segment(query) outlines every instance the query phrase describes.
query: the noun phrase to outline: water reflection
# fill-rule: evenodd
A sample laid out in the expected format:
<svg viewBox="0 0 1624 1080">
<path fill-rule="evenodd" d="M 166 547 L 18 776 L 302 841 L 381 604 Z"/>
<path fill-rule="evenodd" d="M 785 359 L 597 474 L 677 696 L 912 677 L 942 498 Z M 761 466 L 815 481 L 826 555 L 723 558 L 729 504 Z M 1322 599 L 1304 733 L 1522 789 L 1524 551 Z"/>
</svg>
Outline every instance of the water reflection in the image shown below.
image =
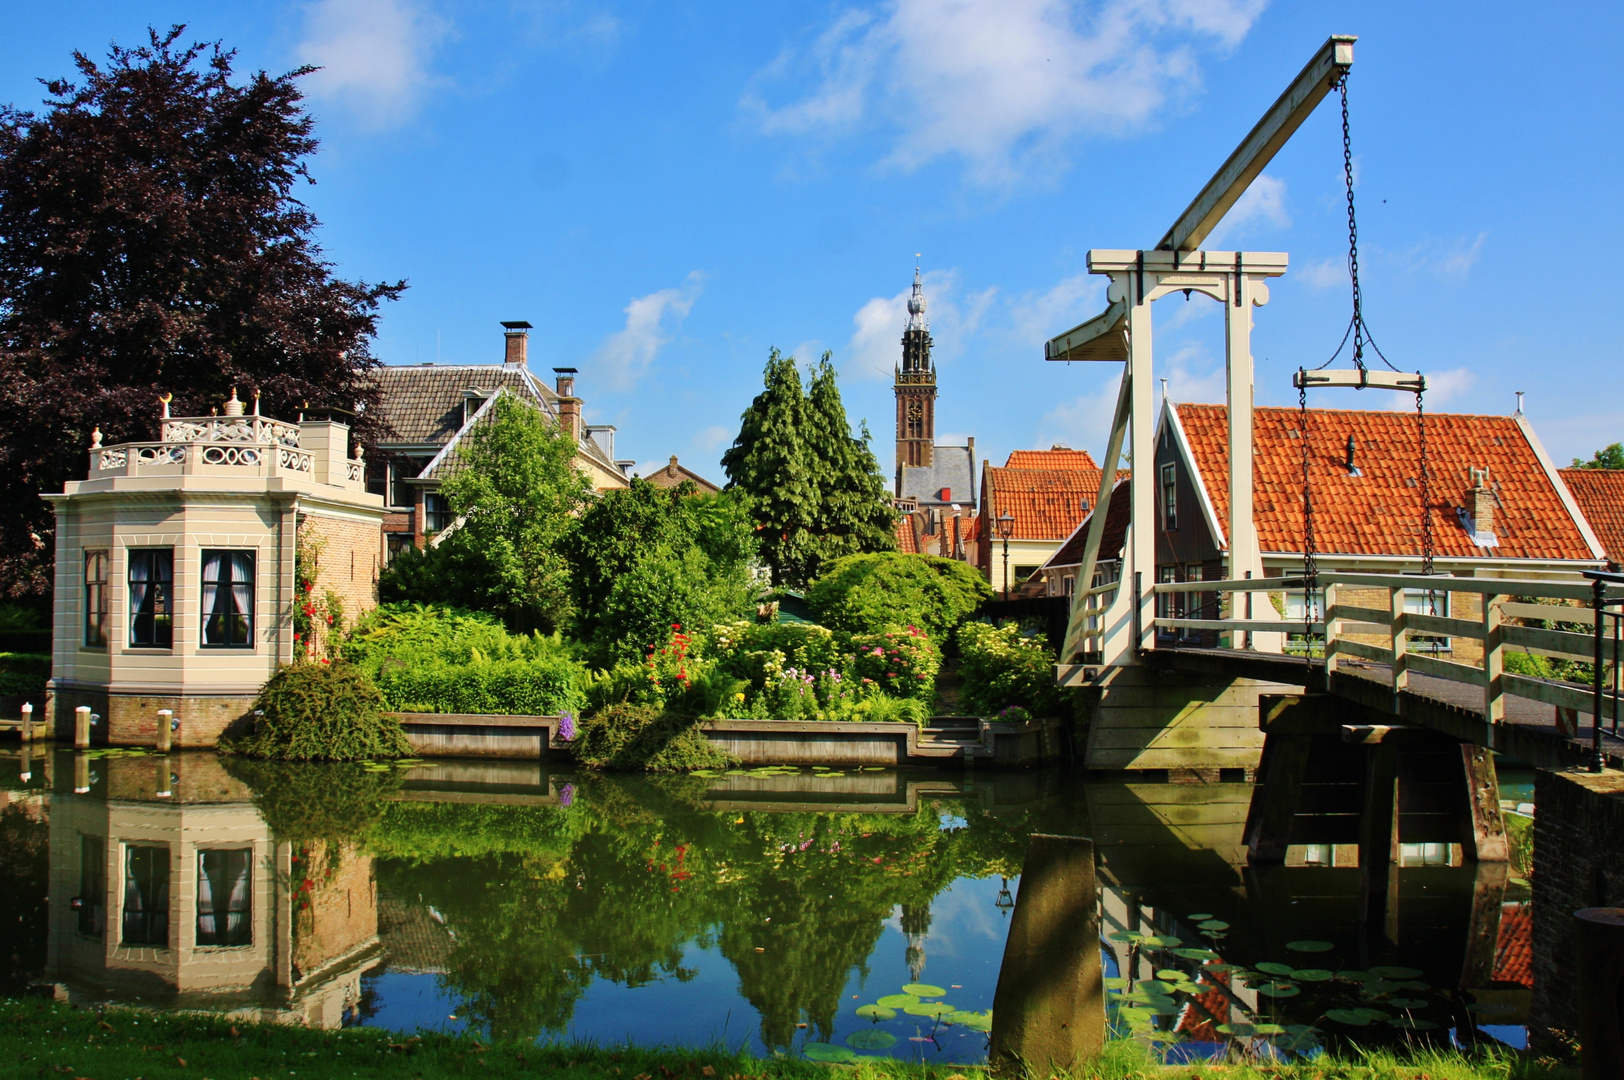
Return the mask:
<svg viewBox="0 0 1624 1080">
<path fill-rule="evenodd" d="M 1083 783 L 1051 771 L 981 777 L 952 773 L 853 772 L 823 776 L 755 770 L 708 780 L 592 777 L 520 762 L 447 762 L 409 770 L 268 766 L 209 755 L 58 754 L 0 763 L 0 916 L 23 929 L 4 961 L 8 989 L 41 980 L 70 998 L 204 1009 L 326 1026 L 352 1022 L 476 1029 L 501 1035 L 700 1042 L 722 1036 L 764 1050 L 875 1053 L 979 1061 L 1026 838 L 1033 831 L 1094 837 L 1099 855 L 1101 930 L 1117 1028 L 1179 1042 L 1178 1054 L 1259 1050 L 1282 1036 L 1258 1025 L 1314 1026 L 1313 1042 L 1401 1043 L 1424 1031 L 1473 1033 L 1473 1023 L 1520 1024 L 1526 1009 L 1526 910 L 1521 893 L 1485 864 L 1407 867 L 1397 874 L 1387 926 L 1357 930 L 1358 872 L 1336 853 L 1297 852 L 1286 866 L 1249 870 L 1242 841 L 1249 786 Z M 1358 982 L 1287 977 L 1300 993 L 1277 997 L 1220 968 L 1266 969 L 1271 962 L 1297 974 L 1401 966 L 1424 971 L 1420 1025 L 1341 1028 L 1322 1019 L 1328 1008 L 1371 1006 Z M 1464 1011 L 1471 1001 L 1499 1008 L 1499 1016 Z M 1306 940 L 1325 944 L 1315 955 L 1292 949 Z"/>
</svg>

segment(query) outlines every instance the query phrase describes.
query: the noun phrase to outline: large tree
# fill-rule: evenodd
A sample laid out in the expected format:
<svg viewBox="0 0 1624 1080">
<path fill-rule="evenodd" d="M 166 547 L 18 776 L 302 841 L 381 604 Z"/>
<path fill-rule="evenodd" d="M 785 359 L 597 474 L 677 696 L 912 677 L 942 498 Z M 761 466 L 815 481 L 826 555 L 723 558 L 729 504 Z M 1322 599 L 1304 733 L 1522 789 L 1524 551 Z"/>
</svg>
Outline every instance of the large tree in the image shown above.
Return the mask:
<svg viewBox="0 0 1624 1080">
<path fill-rule="evenodd" d="M 825 562 L 846 554 L 895 549 L 894 514 L 867 439 L 852 435 L 839 392 L 829 353 L 811 373 L 812 385 L 805 389 L 794 359 L 773 349 L 764 372 L 764 388 L 743 414 L 740 434 L 721 460 L 731 489 L 747 495 L 759 530 L 762 552 L 777 585 L 802 586 L 816 576 Z"/>
<path fill-rule="evenodd" d="M 237 388 L 261 391 L 266 412 L 291 418 L 300 408 L 354 412 L 358 438 L 375 438 L 375 360 L 369 351 L 381 301 L 398 297 L 405 283 L 369 284 L 337 279 L 315 240 L 316 218 L 293 194 L 317 145 L 296 81 L 309 67 L 273 77 L 262 71 L 233 80 L 233 53 L 215 44 L 181 45 L 177 26 L 136 49 L 113 47 L 103 65 L 75 52 L 77 79 L 49 79 L 42 113 L 0 107 L 0 592 L 15 596 L 44 593 L 50 586 L 52 516 L 37 495 L 83 473 L 92 430 L 99 427 L 108 442 L 155 437 L 159 393 L 174 393 L 177 414 L 203 414 Z"/>
</svg>

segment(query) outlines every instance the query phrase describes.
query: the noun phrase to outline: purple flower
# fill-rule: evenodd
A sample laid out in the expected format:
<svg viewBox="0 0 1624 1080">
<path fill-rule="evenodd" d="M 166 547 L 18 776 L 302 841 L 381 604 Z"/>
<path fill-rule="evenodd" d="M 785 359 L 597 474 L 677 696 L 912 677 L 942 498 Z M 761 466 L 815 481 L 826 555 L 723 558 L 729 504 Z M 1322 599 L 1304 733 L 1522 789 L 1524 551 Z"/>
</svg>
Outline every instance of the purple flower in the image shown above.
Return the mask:
<svg viewBox="0 0 1624 1080">
<path fill-rule="evenodd" d="M 560 714 L 560 721 L 557 733 L 558 738 L 565 741 L 573 741 L 576 736 L 576 726 L 573 716 L 570 712 L 566 711 Z"/>
<path fill-rule="evenodd" d="M 568 808 L 572 805 L 575 789 L 573 784 L 566 783 L 559 789 L 560 806 Z"/>
</svg>

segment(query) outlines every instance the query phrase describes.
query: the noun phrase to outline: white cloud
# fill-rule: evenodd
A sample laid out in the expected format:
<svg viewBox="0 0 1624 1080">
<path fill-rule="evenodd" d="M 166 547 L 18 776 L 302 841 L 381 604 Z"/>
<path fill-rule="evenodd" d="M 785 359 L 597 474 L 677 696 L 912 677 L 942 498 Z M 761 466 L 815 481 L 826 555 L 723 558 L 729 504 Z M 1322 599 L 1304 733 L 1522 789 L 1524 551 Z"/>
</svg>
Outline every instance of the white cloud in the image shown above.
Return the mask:
<svg viewBox="0 0 1624 1080">
<path fill-rule="evenodd" d="M 1022 346 L 1041 348 L 1042 343 L 1076 326 L 1103 310 L 1105 281 L 1099 276 L 1083 273 L 1063 279 L 1045 293 L 1028 294 L 1012 302 L 1010 312 L 1015 335 Z"/>
<path fill-rule="evenodd" d="M 1318 290 L 1349 285 L 1347 258 L 1329 258 L 1322 260 L 1308 262 L 1291 272 L 1292 276 L 1302 281 L 1311 288 Z"/>
<path fill-rule="evenodd" d="M 1286 181 L 1264 174 L 1258 175 L 1202 244 L 1207 250 L 1227 250 L 1226 241 L 1256 233 L 1259 225 L 1282 229 L 1292 223 L 1285 206 L 1286 192 Z"/>
<path fill-rule="evenodd" d="M 438 81 L 428 70 L 431 53 L 449 30 L 449 22 L 412 0 L 317 0 L 305 8 L 304 35 L 295 51 L 300 62 L 322 68 L 308 77 L 306 85 L 313 96 L 337 102 L 373 128 L 386 128 L 402 124 L 415 114 L 423 92 Z"/>
<path fill-rule="evenodd" d="M 1479 258 L 1487 238 L 1487 232 L 1480 232 L 1474 241 L 1469 245 L 1462 243 L 1457 245 L 1441 257 L 1438 263 L 1438 272 L 1446 278 L 1459 279 L 1464 278 Z"/>
<path fill-rule="evenodd" d="M 895 132 L 886 164 L 909 171 L 944 155 L 964 159 L 978 183 L 1009 183 L 1029 167 L 1056 161 L 1061 140 L 1081 132 L 1119 134 L 1146 126 L 1168 102 L 1198 85 L 1197 47 L 1229 49 L 1245 37 L 1267 0 L 895 0 L 872 8 L 843 12 L 804 49 L 787 49 L 757 75 L 741 98 L 741 108 L 764 132 L 797 135 L 842 135 L 871 122 Z M 812 82 L 814 90 L 778 105 L 768 101 L 772 87 Z"/>
<path fill-rule="evenodd" d="M 1452 402 L 1457 401 L 1476 385 L 1477 375 L 1467 366 L 1440 371 L 1423 371 L 1427 385 L 1424 395 L 1425 406 L 1428 412 L 1436 411 Z M 1414 396 L 1407 392 L 1379 392 L 1361 393 L 1356 403 L 1345 407 L 1371 408 L 1413 412 L 1415 405 Z M 1327 401 L 1315 402 L 1311 399 L 1311 404 L 1327 408 L 1336 406 Z M 1379 358 L 1370 357 L 1376 367 L 1380 365 Z"/>
<path fill-rule="evenodd" d="M 691 439 L 691 445 L 697 450 L 703 453 L 711 453 L 726 445 L 730 445 L 736 434 L 736 429 L 721 425 L 712 425 L 702 429 Z"/>
<path fill-rule="evenodd" d="M 1034 445 L 1045 447 L 1056 444 L 1062 444 L 1078 449 L 1086 449 L 1097 456 L 1102 455 L 1108 440 L 1119 389 L 1118 379 L 1112 378 L 1093 391 L 1056 406 L 1040 420 Z"/>
<path fill-rule="evenodd" d="M 705 276 L 700 270 L 690 273 L 681 287 L 665 289 L 634 299 L 625 307 L 626 321 L 624 328 L 609 336 L 594 355 L 593 360 L 605 370 L 613 387 L 624 390 L 633 385 L 649 367 L 691 309 L 703 288 Z"/>
<path fill-rule="evenodd" d="M 912 285 L 889 297 L 876 297 L 866 301 L 853 316 L 854 330 L 844 349 L 834 355 L 843 374 L 860 379 L 890 378 L 901 357 L 901 338 L 908 319 L 906 306 Z M 923 287 L 927 303 L 927 314 L 933 337 L 933 357 L 938 363 L 959 353 L 996 298 L 996 287 L 960 296 L 957 270 L 927 272 L 923 276 Z"/>
</svg>

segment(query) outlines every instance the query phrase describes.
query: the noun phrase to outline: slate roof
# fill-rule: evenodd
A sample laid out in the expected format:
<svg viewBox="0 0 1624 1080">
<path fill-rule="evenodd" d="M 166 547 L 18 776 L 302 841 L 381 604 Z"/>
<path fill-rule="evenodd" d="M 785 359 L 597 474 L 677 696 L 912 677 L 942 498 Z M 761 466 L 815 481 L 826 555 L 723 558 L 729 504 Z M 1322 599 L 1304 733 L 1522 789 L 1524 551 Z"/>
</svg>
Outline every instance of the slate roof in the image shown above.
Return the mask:
<svg viewBox="0 0 1624 1080">
<path fill-rule="evenodd" d="M 1098 496 L 1101 471 L 1087 452 L 1056 449 L 1047 451 L 1012 451 L 1005 468 L 988 467 L 985 471 L 981 512 L 987 527 L 996 530 L 995 520 L 1008 511 L 1015 519 L 1012 540 L 1060 540 L 1069 536 L 1083 515 L 1084 500 L 1092 504 Z"/>
<path fill-rule="evenodd" d="M 704 493 L 714 494 L 720 491 L 719 487 L 686 467 L 680 464 L 676 455 L 672 455 L 667 465 L 642 478 L 657 487 L 666 488 L 675 488 L 685 480 L 692 481 Z"/>
<path fill-rule="evenodd" d="M 1097 559 L 1102 562 L 1120 558 L 1130 517 L 1129 486 L 1120 480 L 1112 492 L 1107 506 L 1104 530 Z M 1086 546 L 1087 536 L 1094 513 L 1090 513 L 1077 527 L 1068 539 L 1043 565 L 1040 571 L 1081 565 Z"/>
<path fill-rule="evenodd" d="M 1595 560 L 1580 524 L 1565 506 L 1561 485 L 1517 417 L 1429 413 L 1426 425 L 1435 550 L 1438 557 Z M 1321 553 L 1364 555 L 1419 553 L 1421 544 L 1418 431 L 1412 411 L 1310 410 L 1311 483 L 1314 491 L 1316 544 Z M 1254 516 L 1263 552 L 1300 552 L 1302 544 L 1302 443 L 1300 411 L 1294 408 L 1256 408 L 1254 415 Z M 1227 406 L 1179 403 L 1175 410 L 1219 523 L 1227 522 Z M 1486 468 L 1500 504 L 1493 517 L 1498 547 L 1479 548 L 1457 518 L 1457 508 L 1466 508 L 1471 468 Z M 1351 434 L 1356 442 L 1355 462 L 1363 475 L 1351 476 L 1344 466 L 1346 441 Z"/>
<path fill-rule="evenodd" d="M 1617 564 L 1624 564 L 1624 470 L 1572 468 L 1560 470 L 1560 475 L 1605 551 L 1608 559 Z"/>
<path fill-rule="evenodd" d="M 557 394 L 523 366 L 505 364 L 459 365 L 422 364 L 418 365 L 387 365 L 377 370 L 381 393 L 380 411 L 384 422 L 392 431 L 384 444 L 445 444 L 462 428 L 465 391 L 476 390 L 486 395 L 505 388 L 541 406 L 549 416 L 556 416 Z"/>
<path fill-rule="evenodd" d="M 957 505 L 975 507 L 976 499 L 973 453 L 968 446 L 935 445 L 932 466 L 900 466 L 899 496 L 905 498 L 917 498 L 921 505 Z M 943 488 L 950 490 L 950 498 L 943 500 L 938 495 Z"/>
</svg>

